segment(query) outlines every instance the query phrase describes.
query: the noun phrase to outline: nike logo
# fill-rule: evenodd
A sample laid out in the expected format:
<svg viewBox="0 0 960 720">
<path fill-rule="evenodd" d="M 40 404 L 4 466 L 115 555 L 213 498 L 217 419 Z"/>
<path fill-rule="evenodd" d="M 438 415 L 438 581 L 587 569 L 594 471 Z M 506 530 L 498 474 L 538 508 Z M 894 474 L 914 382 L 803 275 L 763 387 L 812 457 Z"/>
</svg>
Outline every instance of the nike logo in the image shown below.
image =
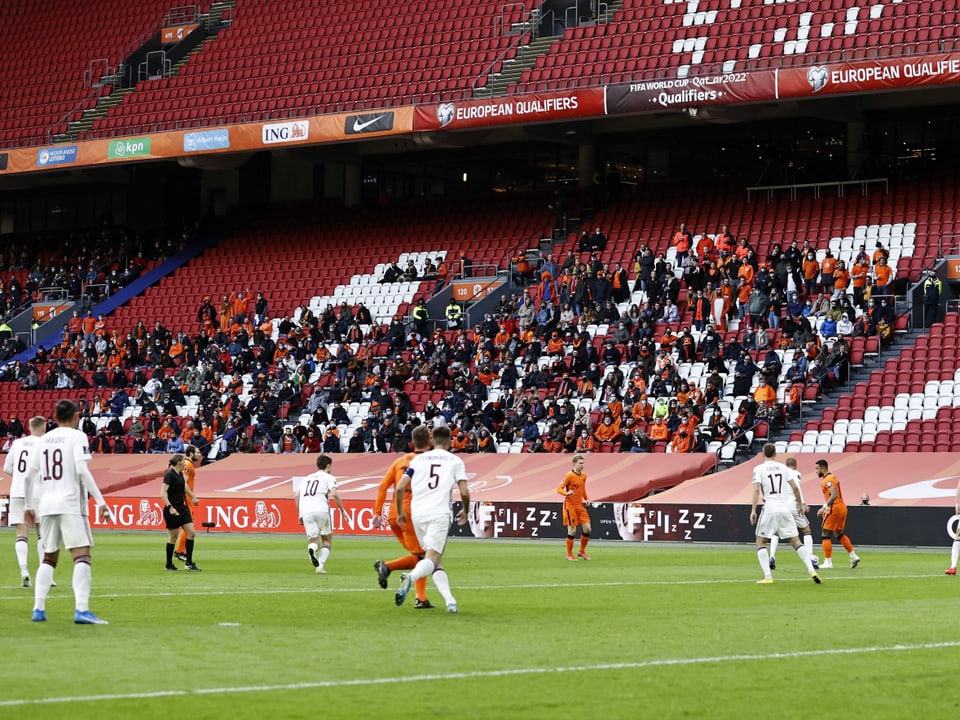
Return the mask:
<svg viewBox="0 0 960 720">
<path fill-rule="evenodd" d="M 353 126 L 353 131 L 358 133 L 382 119 L 386 115 L 381 115 L 369 120 L 361 123 L 358 118 L 355 120 Z"/>
</svg>

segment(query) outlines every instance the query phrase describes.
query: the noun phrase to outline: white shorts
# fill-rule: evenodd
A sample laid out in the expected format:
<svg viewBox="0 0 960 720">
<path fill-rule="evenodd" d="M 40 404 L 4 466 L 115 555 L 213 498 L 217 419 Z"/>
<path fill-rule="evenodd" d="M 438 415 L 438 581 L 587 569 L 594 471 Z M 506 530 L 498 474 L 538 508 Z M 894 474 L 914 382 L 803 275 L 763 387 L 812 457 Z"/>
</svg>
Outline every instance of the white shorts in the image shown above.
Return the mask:
<svg viewBox="0 0 960 720">
<path fill-rule="evenodd" d="M 322 536 L 328 536 L 332 534 L 332 524 L 330 510 L 319 512 L 311 512 L 306 514 L 302 517 L 305 532 L 308 538 L 312 538 Z"/>
<path fill-rule="evenodd" d="M 805 514 L 801 513 L 799 509 L 795 509 L 793 512 L 793 518 L 798 530 L 810 527 L 810 522 Z"/>
<path fill-rule="evenodd" d="M 775 535 L 783 539 L 793 538 L 798 536 L 798 529 L 792 512 L 788 511 L 769 511 L 764 507 L 757 524 L 756 535 L 759 537 L 769 539 Z"/>
<path fill-rule="evenodd" d="M 25 498 L 19 497 L 12 497 L 9 499 L 8 512 L 8 526 L 12 527 L 17 525 L 24 524 L 25 504 Z"/>
<path fill-rule="evenodd" d="M 53 553 L 60 549 L 61 543 L 68 550 L 80 547 L 90 547 L 94 546 L 89 520 L 86 516 L 74 514 L 40 516 L 40 522 L 41 542 L 45 553 Z"/>
<path fill-rule="evenodd" d="M 449 533 L 452 517 L 448 515 L 442 515 L 413 520 L 414 529 L 421 547 L 426 551 L 431 550 L 442 555 Z"/>
</svg>

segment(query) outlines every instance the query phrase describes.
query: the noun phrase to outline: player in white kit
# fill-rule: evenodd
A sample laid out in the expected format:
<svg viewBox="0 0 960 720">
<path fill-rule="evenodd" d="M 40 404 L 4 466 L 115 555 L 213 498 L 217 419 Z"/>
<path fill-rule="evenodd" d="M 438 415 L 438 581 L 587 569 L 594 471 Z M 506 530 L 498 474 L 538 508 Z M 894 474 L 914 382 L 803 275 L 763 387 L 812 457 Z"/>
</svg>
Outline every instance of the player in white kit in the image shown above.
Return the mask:
<svg viewBox="0 0 960 720">
<path fill-rule="evenodd" d="M 9 515 L 8 525 L 16 528 L 15 551 L 22 579 L 22 587 L 29 588 L 32 583 L 28 567 L 28 528 L 24 517 L 26 508 L 25 479 L 32 454 L 45 430 L 46 421 L 41 415 L 30 419 L 28 426 L 31 434 L 14 440 L 8 452 L 3 469 L 11 477 Z M 37 526 L 38 543 L 37 548 L 41 561 L 43 556 L 39 526 Z"/>
<path fill-rule="evenodd" d="M 458 487 L 462 505 L 457 517 L 458 525 L 466 524 L 470 500 L 465 467 L 462 460 L 448 451 L 451 439 L 450 429 L 444 426 L 433 428 L 434 449 L 429 451 L 430 431 L 422 425 L 414 429 L 412 436 L 415 452 L 420 452 L 411 462 L 396 488 L 394 501 L 398 508 L 397 521 L 402 526 L 412 521 L 418 539 L 426 554 L 408 575 L 403 575 L 401 585 L 395 596 L 396 604 L 401 606 L 414 581 L 431 575 L 434 583 L 446 602 L 446 610 L 451 613 L 459 613 L 457 602 L 451 592 L 447 575 L 442 565 L 442 558 L 452 519 L 451 499 L 453 487 Z M 411 518 L 407 518 L 403 509 L 403 497 L 409 488 L 412 493 Z"/>
<path fill-rule="evenodd" d="M 797 470 L 797 462 L 795 458 L 787 457 L 784 464 L 789 468 L 800 492 L 801 504 L 799 508 L 794 508 L 794 518 L 803 543 L 810 550 L 812 564 L 815 570 L 819 568 L 819 559 L 813 553 L 813 538 L 809 520 L 806 514 L 809 509 L 803 497 L 801 484 L 803 475 Z M 776 569 L 775 555 L 780 539 L 777 534 L 770 539 L 769 566 L 772 571 Z"/>
<path fill-rule="evenodd" d="M 318 574 L 325 574 L 325 563 L 330 554 L 332 542 L 332 525 L 329 501 L 331 497 L 342 513 L 346 513 L 338 492 L 335 478 L 328 472 L 332 465 L 332 458 L 322 453 L 316 460 L 318 471 L 304 478 L 297 492 L 298 512 L 308 539 L 308 552 L 310 560 Z M 322 541 L 322 547 L 318 546 L 318 541 Z"/>
<path fill-rule="evenodd" d="M 803 505 L 798 485 L 789 468 L 776 460 L 776 448 L 771 442 L 763 446 L 764 461 L 753 470 L 753 493 L 750 519 L 751 525 L 756 524 L 756 553 L 765 577 L 757 582 L 763 584 L 772 584 L 767 545 L 770 538 L 776 535 L 788 540 L 797 552 L 813 581 L 818 584 L 822 581 L 812 564 L 810 550 L 800 543 L 794 512 Z M 757 506 L 762 495 L 764 503 L 758 523 Z"/>
<path fill-rule="evenodd" d="M 71 400 L 61 400 L 56 404 L 55 417 L 58 426 L 41 437 L 31 460 L 26 477 L 27 520 L 38 517 L 45 555 L 36 575 L 33 622 L 46 621 L 45 604 L 62 544 L 70 551 L 73 561 L 73 585 L 76 602 L 74 620 L 75 624 L 109 624 L 88 610 L 91 585 L 91 548 L 93 543 L 87 510 L 89 497 L 94 497 L 101 521 L 110 518 L 110 512 L 86 464 L 91 460 L 87 436 L 77 428 L 78 420 L 77 406 Z"/>
</svg>

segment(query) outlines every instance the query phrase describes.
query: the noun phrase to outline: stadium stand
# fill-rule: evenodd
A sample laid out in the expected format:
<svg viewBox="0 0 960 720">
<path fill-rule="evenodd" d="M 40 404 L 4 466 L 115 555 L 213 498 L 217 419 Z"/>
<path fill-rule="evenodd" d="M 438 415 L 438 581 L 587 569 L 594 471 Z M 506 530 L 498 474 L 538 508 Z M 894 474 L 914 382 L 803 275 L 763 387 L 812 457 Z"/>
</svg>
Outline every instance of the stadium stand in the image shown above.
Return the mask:
<svg viewBox="0 0 960 720">
<path fill-rule="evenodd" d="M 110 86 L 93 87 L 93 79 L 87 73 L 93 60 L 106 59 L 109 63 L 94 68 L 114 67 L 145 40 L 148 35 L 158 31 L 161 19 L 171 7 L 169 0 L 146 0 L 142 2 L 118 4 L 101 0 L 82 4 L 0 2 L 0 27 L 19 30 L 4 33 L 4 41 L 0 45 L 0 65 L 4 68 L 0 96 L 0 148 L 42 144 L 50 141 L 49 136 L 66 130 L 64 118 L 75 109 L 94 106 L 98 98 L 110 92 Z M 207 0 L 196 5 L 206 8 L 211 3 Z M 110 30 L 105 32 L 104 23 L 109 23 Z"/>
<path fill-rule="evenodd" d="M 502 5 L 495 3 L 454 4 L 420 7 L 395 0 L 372 2 L 365 0 L 349 7 L 317 1 L 277 0 L 271 3 L 237 2 L 234 24 L 190 59 L 177 76 L 153 81 L 132 93 L 93 126 L 90 136 L 115 133 L 118 129 L 157 130 L 380 107 L 471 96 L 474 81 L 519 38 L 503 32 L 538 4 L 530 0 Z M 262 61 L 265 54 L 273 58 L 269 64 Z"/>
<path fill-rule="evenodd" d="M 957 28 L 956 13 L 935 0 L 904 2 L 806 2 L 722 3 L 715 0 L 651 3 L 640 0 L 626 0 L 609 23 L 567 29 L 562 39 L 520 76 L 520 82 L 510 90 L 523 92 L 674 77 L 743 72 L 758 69 L 938 52 L 955 47 Z"/>
</svg>

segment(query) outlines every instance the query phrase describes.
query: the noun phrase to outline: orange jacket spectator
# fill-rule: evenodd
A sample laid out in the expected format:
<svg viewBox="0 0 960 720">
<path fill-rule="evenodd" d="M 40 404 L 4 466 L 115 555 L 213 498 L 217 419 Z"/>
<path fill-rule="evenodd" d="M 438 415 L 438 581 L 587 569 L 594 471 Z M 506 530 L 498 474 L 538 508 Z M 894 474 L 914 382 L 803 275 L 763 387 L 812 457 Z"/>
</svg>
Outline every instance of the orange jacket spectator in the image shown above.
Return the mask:
<svg viewBox="0 0 960 720">
<path fill-rule="evenodd" d="M 715 246 L 713 239 L 707 235 L 703 235 L 699 241 L 698 240 L 696 251 L 698 256 L 701 260 L 710 259 L 714 256 Z"/>
<path fill-rule="evenodd" d="M 619 426 L 623 412 L 623 403 L 618 399 L 614 399 L 606 403 L 606 411 L 609 412 L 614 421 L 615 425 Z"/>
<path fill-rule="evenodd" d="M 753 396 L 755 401 L 759 404 L 765 402 L 773 404 L 776 400 L 776 392 L 773 387 L 762 380 L 755 391 Z"/>
<path fill-rule="evenodd" d="M 815 257 L 806 257 L 802 263 L 802 273 L 805 280 L 811 281 L 816 279 L 820 272 L 820 266 Z"/>
<path fill-rule="evenodd" d="M 645 396 L 641 400 L 635 403 L 631 408 L 631 415 L 638 425 L 652 418 L 653 412 L 653 406 Z"/>
<path fill-rule="evenodd" d="M 563 451 L 563 445 L 561 441 L 553 438 L 549 437 L 544 441 L 543 446 L 546 451 L 550 453 L 559 453 Z"/>
<path fill-rule="evenodd" d="M 745 284 L 752 286 L 753 281 L 755 276 L 755 272 L 752 265 L 748 263 L 743 263 L 738 272 L 738 277 L 744 280 Z"/>
<path fill-rule="evenodd" d="M 681 426 L 676 433 L 675 433 L 671 443 L 671 452 L 676 453 L 689 453 L 692 446 L 692 437 L 686 427 Z"/>
<path fill-rule="evenodd" d="M 614 423 L 611 417 L 606 417 L 600 425 L 595 429 L 594 436 L 598 442 L 613 441 L 620 437 L 619 425 Z"/>
<path fill-rule="evenodd" d="M 666 425 L 663 421 L 662 417 L 658 417 L 650 427 L 649 432 L 649 437 L 652 441 L 661 442 L 667 441 L 669 438 L 669 431 Z"/>
<path fill-rule="evenodd" d="M 595 452 L 597 448 L 597 444 L 595 440 L 587 431 L 583 431 L 577 441 L 575 449 L 575 452 L 581 453 L 588 452 Z"/>
<path fill-rule="evenodd" d="M 489 367 L 485 365 L 478 373 L 478 378 L 484 385 L 489 387 L 498 376 L 498 374 Z"/>
</svg>

